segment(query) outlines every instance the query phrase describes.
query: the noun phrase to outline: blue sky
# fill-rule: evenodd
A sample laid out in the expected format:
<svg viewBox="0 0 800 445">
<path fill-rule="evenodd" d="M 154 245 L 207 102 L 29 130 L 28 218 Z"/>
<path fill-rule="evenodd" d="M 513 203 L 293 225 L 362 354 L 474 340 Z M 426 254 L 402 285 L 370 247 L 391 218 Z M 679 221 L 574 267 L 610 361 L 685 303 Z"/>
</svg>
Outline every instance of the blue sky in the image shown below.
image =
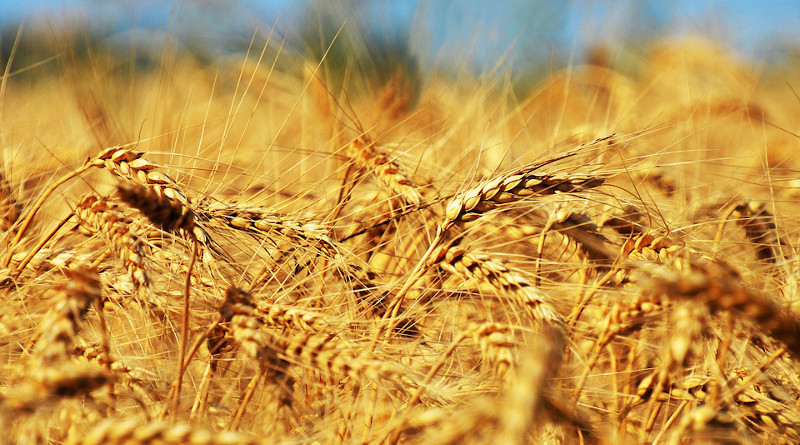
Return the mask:
<svg viewBox="0 0 800 445">
<path fill-rule="evenodd" d="M 387 0 L 357 1 L 360 6 L 358 10 L 374 33 L 393 32 L 410 29 L 412 48 L 429 55 L 451 54 L 455 57 L 468 57 L 478 64 L 490 65 L 505 54 L 516 60 L 533 53 L 579 53 L 595 43 L 612 43 L 631 39 L 644 31 L 667 36 L 706 35 L 716 39 L 744 58 L 755 60 L 769 56 L 772 51 L 791 45 L 800 47 L 800 0 L 743 1 L 699 0 L 595 0 L 554 2 L 546 0 Z M 103 23 L 121 31 L 135 22 L 138 28 L 167 28 L 179 16 L 182 29 L 192 33 L 193 38 L 215 41 L 220 35 L 248 35 L 256 24 L 267 29 L 277 21 L 278 27 L 289 34 L 302 19 L 312 0 L 33 0 L 0 0 L 0 22 L 7 24 L 43 16 L 80 15 L 87 22 Z"/>
</svg>

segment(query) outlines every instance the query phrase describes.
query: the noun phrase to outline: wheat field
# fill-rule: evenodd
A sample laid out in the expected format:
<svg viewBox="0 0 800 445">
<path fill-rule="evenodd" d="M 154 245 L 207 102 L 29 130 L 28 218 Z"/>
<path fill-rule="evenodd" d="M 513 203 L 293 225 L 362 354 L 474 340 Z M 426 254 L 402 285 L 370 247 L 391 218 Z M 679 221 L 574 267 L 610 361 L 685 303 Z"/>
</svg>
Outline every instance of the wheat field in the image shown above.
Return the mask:
<svg viewBox="0 0 800 445">
<path fill-rule="evenodd" d="M 654 43 L 631 70 L 618 69 L 600 57 L 551 73 L 526 92 L 517 91 L 506 76 L 432 75 L 422 81 L 399 69 L 380 83 L 358 76 L 359 64 L 348 67 L 354 78 L 344 83 L 326 61 L 279 51 L 276 42 L 209 65 L 171 50 L 144 70 L 102 51 L 81 57 L 66 43 L 56 64 L 7 68 L 0 88 L 0 236 L 3 248 L 0 257 L 0 416 L 5 443 L 92 444 L 284 444 L 793 443 L 800 441 L 800 325 L 798 297 L 800 100 L 793 87 L 800 79 L 791 62 L 766 74 L 705 40 Z"/>
</svg>

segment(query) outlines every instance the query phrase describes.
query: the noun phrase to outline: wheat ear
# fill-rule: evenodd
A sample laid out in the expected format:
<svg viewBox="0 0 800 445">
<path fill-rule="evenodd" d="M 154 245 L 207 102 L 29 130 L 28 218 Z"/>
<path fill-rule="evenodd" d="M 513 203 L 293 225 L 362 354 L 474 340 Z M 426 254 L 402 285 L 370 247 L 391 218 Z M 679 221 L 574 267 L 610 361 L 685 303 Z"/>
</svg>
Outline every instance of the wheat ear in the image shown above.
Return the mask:
<svg viewBox="0 0 800 445">
<path fill-rule="evenodd" d="M 127 269 L 133 283 L 136 288 L 140 286 L 147 287 L 150 282 L 147 272 L 143 237 L 139 232 L 143 231 L 128 217 L 117 209 L 116 205 L 95 194 L 90 194 L 79 200 L 74 211 L 83 229 L 91 235 L 100 234 L 108 240 Z"/>
<path fill-rule="evenodd" d="M 173 405 L 173 414 L 177 416 L 181 392 L 183 375 L 186 369 L 184 360 L 188 360 L 186 356 L 186 348 L 188 340 L 188 335 L 191 276 L 201 240 L 195 236 L 197 235 L 194 213 L 182 203 L 172 199 L 154 189 L 147 188 L 140 185 L 127 185 L 119 184 L 118 192 L 123 201 L 142 212 L 153 224 L 168 232 L 182 232 L 192 240 L 192 253 L 186 275 L 183 297 L 183 311 L 180 346 L 176 377 L 173 387 L 174 400 Z"/>
<path fill-rule="evenodd" d="M 12 227 L 13 225 L 18 219 L 21 213 L 22 207 L 15 197 L 10 184 L 1 171 L 0 174 L 0 231 L 5 231 Z"/>
<path fill-rule="evenodd" d="M 563 334 L 560 330 L 548 329 L 532 340 L 527 350 L 522 354 L 519 366 L 515 368 L 509 387 L 503 397 L 498 416 L 498 430 L 497 436 L 498 443 L 511 444 L 524 444 L 527 433 L 542 414 L 549 414 L 545 417 L 558 417 L 547 411 L 552 411 L 552 404 L 542 403 L 544 396 L 547 391 L 549 380 L 556 375 L 562 359 L 565 344 Z"/>
<path fill-rule="evenodd" d="M 774 216 L 767 210 L 765 202 L 748 201 L 740 204 L 734 207 L 732 216 L 736 218 L 737 224 L 743 228 L 747 239 L 756 246 L 756 252 L 759 260 L 770 263 L 775 263 L 781 256 L 780 248 L 781 244 L 778 238 L 778 234 Z"/>
<path fill-rule="evenodd" d="M 15 415 L 33 411 L 43 405 L 64 399 L 82 396 L 113 382 L 113 376 L 105 369 L 95 365 L 87 366 L 77 365 L 67 362 L 65 366 L 44 368 L 37 370 L 35 377 L 11 388 L 0 398 L 0 416 L 10 413 Z"/>
<path fill-rule="evenodd" d="M 157 195 L 176 202 L 188 208 L 191 208 L 191 201 L 180 189 L 176 182 L 167 175 L 156 170 L 160 166 L 144 158 L 144 153 L 120 146 L 115 146 L 104 150 L 96 156 L 87 160 L 79 167 L 69 172 L 57 180 L 45 189 L 30 209 L 21 224 L 15 237 L 9 245 L 8 254 L 1 265 L 6 268 L 10 262 L 16 247 L 22 239 L 36 214 L 50 195 L 59 187 L 73 178 L 93 168 L 104 168 L 131 183 L 151 188 Z M 194 235 L 200 243 L 213 251 L 215 243 L 206 230 L 201 225 L 195 225 L 193 229 Z M 211 262 L 211 255 L 204 252 L 204 260 Z"/>
<path fill-rule="evenodd" d="M 66 358 L 72 349 L 72 344 L 77 334 L 78 325 L 94 302 L 99 300 L 101 296 L 101 287 L 97 270 L 66 270 L 68 282 L 56 286 L 54 299 L 51 307 L 45 315 L 38 329 L 38 337 L 33 355 L 45 363 L 49 363 Z"/>
<path fill-rule="evenodd" d="M 500 204 L 509 203 L 527 198 L 538 197 L 559 193 L 575 193 L 603 185 L 605 178 L 598 176 L 551 174 L 539 174 L 534 172 L 543 166 L 573 155 L 577 152 L 573 151 L 541 162 L 530 164 L 508 173 L 503 174 L 480 183 L 476 186 L 456 195 L 447 205 L 444 219 L 439 223 L 436 234 L 430 245 L 390 304 L 391 311 L 386 313 L 393 317 L 397 316 L 400 304 L 405 295 L 424 273 L 430 257 L 444 240 L 446 231 L 459 221 L 473 221 L 486 212 L 495 208 Z M 377 330 L 375 340 L 381 335 L 385 328 L 381 327 Z"/>
<path fill-rule="evenodd" d="M 472 221 L 501 204 L 509 203 L 528 198 L 532 198 L 561 193 L 574 193 L 597 187 L 604 183 L 605 177 L 589 175 L 549 174 L 539 174 L 534 172 L 540 168 L 541 163 L 535 163 L 482 182 L 476 186 L 454 196 L 447 206 L 444 220 L 440 222 L 440 227 L 445 230 L 459 221 Z"/>
<path fill-rule="evenodd" d="M 473 279 L 485 282 L 498 290 L 524 309 L 527 314 L 534 320 L 541 321 L 563 327 L 564 323 L 560 315 L 548 301 L 546 296 L 524 276 L 509 269 L 505 263 L 486 253 L 478 252 L 470 252 L 467 248 L 460 246 L 448 247 L 444 246 L 432 255 L 431 261 L 447 272 L 466 279 Z"/>
<path fill-rule="evenodd" d="M 368 135 L 363 134 L 351 142 L 344 150 L 344 154 L 352 160 L 360 170 L 365 170 L 370 172 L 393 193 L 401 198 L 406 205 L 418 206 L 422 201 L 422 197 L 419 191 L 403 171 L 402 167 L 391 159 L 389 155 L 378 149 L 377 144 L 370 139 Z"/>
<path fill-rule="evenodd" d="M 800 323 L 794 315 L 782 310 L 766 296 L 747 289 L 741 282 L 737 273 L 724 265 L 715 263 L 693 263 L 686 261 L 681 270 L 649 264 L 643 264 L 638 272 L 637 280 L 645 292 L 658 296 L 696 301 L 705 304 L 711 313 L 726 311 L 740 315 L 759 326 L 763 331 L 785 344 L 787 348 L 795 354 L 800 354 Z"/>
<path fill-rule="evenodd" d="M 277 331 L 269 328 L 258 314 L 252 296 L 238 289 L 229 288 L 226 294 L 226 299 L 220 310 L 223 323 L 231 331 L 234 341 L 243 349 L 247 356 L 260 362 L 282 360 L 292 364 L 305 366 L 325 374 L 341 378 L 348 377 L 356 379 L 383 379 L 403 384 L 406 372 L 402 366 L 391 362 L 382 360 L 360 347 L 330 333 L 301 332 L 297 333 Z"/>
<path fill-rule="evenodd" d="M 219 221 L 231 228 L 250 233 L 264 234 L 277 233 L 290 239 L 311 244 L 318 244 L 333 256 L 337 250 L 335 243 L 329 236 L 330 228 L 325 223 L 318 221 L 297 219 L 270 209 L 258 206 L 239 203 L 218 203 L 214 202 L 199 206 L 194 210 L 199 218 Z"/>
<path fill-rule="evenodd" d="M 585 256 L 596 262 L 607 263 L 613 261 L 613 255 L 611 251 L 608 247 L 608 240 L 599 232 L 599 228 L 587 214 L 572 211 L 562 208 L 557 211 L 553 214 L 552 227 L 563 237 L 564 243 L 568 245 L 572 243 L 577 244 L 580 255 Z"/>
<path fill-rule="evenodd" d="M 135 418 L 122 420 L 114 419 L 107 419 L 95 426 L 86 434 L 73 434 L 66 443 L 70 445 L 211 445 L 255 445 L 262 442 L 239 433 L 229 432 L 218 433 L 189 424 L 160 421 L 145 423 Z"/>
</svg>

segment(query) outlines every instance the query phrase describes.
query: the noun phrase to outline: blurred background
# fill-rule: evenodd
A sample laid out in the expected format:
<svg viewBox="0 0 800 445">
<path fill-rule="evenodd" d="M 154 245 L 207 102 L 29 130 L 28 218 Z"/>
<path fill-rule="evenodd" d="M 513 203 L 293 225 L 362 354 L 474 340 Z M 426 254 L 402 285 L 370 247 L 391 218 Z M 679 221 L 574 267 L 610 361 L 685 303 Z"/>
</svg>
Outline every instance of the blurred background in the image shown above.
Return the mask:
<svg viewBox="0 0 800 445">
<path fill-rule="evenodd" d="M 330 56 L 334 58 L 358 53 L 371 60 L 396 59 L 422 73 L 445 70 L 483 75 L 501 68 L 536 77 L 567 65 L 599 57 L 624 66 L 626 58 L 646 50 L 653 41 L 698 36 L 710 38 L 738 57 L 750 63 L 775 64 L 797 55 L 800 43 L 800 2 L 796 0 L 751 1 L 691 0 L 570 1 L 524 0 L 479 1 L 465 0 L 346 0 L 324 1 L 296 0 L 137 0 L 0 0 L 0 53 L 4 67 L 23 24 L 16 67 L 38 62 L 59 51 L 53 37 L 79 33 L 83 42 L 74 44 L 79 52 L 82 46 L 122 54 L 134 48 L 142 64 L 149 55 L 161 53 L 166 45 L 208 62 L 246 52 L 253 42 L 256 49 L 270 36 L 288 52 L 322 55 L 344 25 Z"/>
</svg>

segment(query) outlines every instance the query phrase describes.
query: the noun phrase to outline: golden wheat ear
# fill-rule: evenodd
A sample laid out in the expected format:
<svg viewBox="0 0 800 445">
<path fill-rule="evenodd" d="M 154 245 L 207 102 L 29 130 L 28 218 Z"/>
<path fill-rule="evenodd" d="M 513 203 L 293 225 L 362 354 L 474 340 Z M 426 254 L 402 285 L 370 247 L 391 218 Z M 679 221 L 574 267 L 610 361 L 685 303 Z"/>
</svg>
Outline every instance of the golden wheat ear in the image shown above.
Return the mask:
<svg viewBox="0 0 800 445">
<path fill-rule="evenodd" d="M 564 320 L 548 300 L 547 296 L 523 275 L 513 271 L 503 262 L 484 252 L 472 252 L 461 246 L 444 246 L 433 254 L 432 262 L 451 274 L 467 279 L 473 279 L 487 283 L 524 310 L 534 321 L 553 325 L 565 329 Z"/>
<path fill-rule="evenodd" d="M 540 168 L 575 155 L 585 146 L 581 146 L 574 150 L 539 162 L 531 163 L 510 172 L 504 173 L 481 182 L 477 185 L 455 195 L 446 206 L 444 218 L 439 221 L 436 233 L 427 250 L 422 256 L 399 291 L 392 298 L 387 314 L 394 318 L 398 315 L 401 302 L 407 293 L 425 273 L 431 262 L 431 258 L 447 237 L 447 233 L 456 223 L 474 221 L 500 205 L 514 202 L 529 198 L 534 198 L 561 193 L 576 193 L 602 186 L 606 177 L 598 175 L 558 174 L 538 173 Z M 379 338 L 385 331 L 385 327 L 394 328 L 396 322 L 390 322 L 385 325 L 381 325 L 375 334 L 374 339 Z M 607 140 L 610 136 L 594 142 Z"/>
<path fill-rule="evenodd" d="M 774 215 L 768 211 L 766 203 L 754 201 L 748 201 L 736 205 L 733 209 L 732 215 L 736 220 L 737 224 L 743 228 L 746 238 L 755 246 L 756 250 L 757 258 L 761 261 L 768 263 L 776 263 L 782 256 L 781 250 L 782 244 L 778 237 L 778 233 Z"/>
<path fill-rule="evenodd" d="M 439 224 L 443 228 L 447 228 L 459 221 L 472 221 L 500 205 L 528 198 L 532 198 L 559 193 L 576 193 L 597 187 L 605 183 L 605 178 L 598 176 L 554 174 L 543 174 L 533 173 L 536 168 L 526 167 L 485 181 L 455 196 L 446 207 L 445 219 Z"/>
<path fill-rule="evenodd" d="M 102 293 L 98 272 L 94 269 L 77 265 L 74 269 L 65 270 L 67 281 L 56 286 L 51 290 L 52 296 L 51 305 L 37 329 L 32 355 L 33 361 L 36 365 L 26 376 L 25 380 L 19 384 L 9 388 L 0 401 L 0 413 L 4 415 L 10 413 L 18 415 L 30 413 L 45 406 L 65 399 L 84 396 L 97 389 L 113 383 L 115 378 L 109 370 L 96 365 L 78 364 L 72 360 L 73 346 L 78 337 L 80 325 L 91 307 L 101 299 Z"/>
<path fill-rule="evenodd" d="M 256 306 L 252 296 L 236 288 L 229 288 L 226 292 L 226 298 L 220 310 L 222 324 L 230 333 L 235 343 L 249 359 L 254 360 L 262 367 L 274 363 L 282 363 L 318 372 L 327 379 L 344 379 L 349 378 L 355 381 L 381 381 L 390 383 L 397 389 L 407 393 L 409 385 L 418 386 L 410 369 L 381 354 L 369 351 L 362 344 L 353 342 L 335 333 L 335 329 L 329 332 L 317 332 L 305 329 L 305 322 L 297 325 L 293 322 L 283 327 L 270 324 L 275 320 L 265 316 Z M 302 329 L 290 329 L 293 324 Z"/>
<path fill-rule="evenodd" d="M 13 387 L 9 388 L 0 401 L 0 413 L 5 414 L 22 415 L 31 413 L 36 410 L 66 399 L 82 397 L 100 388 L 114 383 L 113 375 L 103 368 L 96 365 L 85 366 L 67 362 L 62 366 L 37 369 L 33 378 Z"/>
<path fill-rule="evenodd" d="M 104 150 L 95 157 L 87 161 L 91 166 L 103 168 L 115 175 L 124 179 L 129 183 L 141 185 L 151 189 L 158 195 L 170 200 L 176 201 L 186 206 L 190 205 L 190 200 L 173 179 L 165 174 L 159 171 L 160 165 L 144 158 L 144 153 L 128 148 L 116 146 Z"/>
<path fill-rule="evenodd" d="M 422 195 L 399 164 L 391 158 L 389 154 L 381 150 L 367 135 L 363 134 L 348 144 L 344 151 L 345 156 L 349 157 L 360 170 L 370 172 L 386 187 L 395 195 L 399 197 L 406 205 L 417 206 L 422 203 Z"/>
<path fill-rule="evenodd" d="M 103 168 L 133 185 L 137 185 L 151 189 L 155 195 L 162 199 L 176 202 L 186 207 L 188 212 L 191 207 L 191 201 L 172 178 L 157 170 L 161 166 L 144 158 L 144 153 L 121 146 L 115 146 L 104 150 L 94 157 L 88 159 L 79 167 L 72 170 L 51 184 L 46 190 L 42 192 L 37 200 L 29 209 L 8 249 L 9 253 L 3 261 L 3 267 L 9 265 L 15 249 L 25 235 L 35 216 L 47 200 L 58 187 L 93 168 Z M 194 225 L 193 230 L 193 236 L 207 248 L 203 257 L 204 261 L 211 262 L 213 258 L 209 252 L 215 251 L 215 244 L 206 230 L 200 225 Z"/>
<path fill-rule="evenodd" d="M 192 202 L 176 181 L 167 175 L 159 171 L 160 165 L 144 158 L 144 153 L 129 148 L 110 147 L 88 161 L 87 165 L 105 169 L 124 180 L 118 187 L 119 195 L 127 195 L 132 201 L 127 204 L 136 207 L 135 203 L 144 206 L 157 220 L 151 220 L 155 225 L 166 224 L 160 227 L 168 232 L 174 229 L 183 229 L 191 237 L 195 239 L 204 247 L 203 254 L 203 261 L 210 264 L 213 260 L 212 253 L 218 253 L 217 245 L 200 221 L 195 221 Z M 186 227 L 173 227 L 169 225 L 178 222 Z M 158 217 L 167 218 L 159 222 Z M 185 214 L 181 219 L 179 213 Z M 169 218 L 174 218 L 170 224 Z"/>
<path fill-rule="evenodd" d="M 263 443 L 262 441 L 241 433 L 231 432 L 218 432 L 186 423 L 178 423 L 163 421 L 155 421 L 148 423 L 136 418 L 129 418 L 117 419 L 111 418 L 103 421 L 93 427 L 87 432 L 73 432 L 65 444 L 72 445 L 165 445 L 255 445 Z"/>
<path fill-rule="evenodd" d="M 66 270 L 68 282 L 57 285 L 54 289 L 53 305 L 47 313 L 39 326 L 36 345 L 32 354 L 44 363 L 51 363 L 68 357 L 78 332 L 79 322 L 83 319 L 93 303 L 101 298 L 102 289 L 97 271 L 92 269 Z"/>
<path fill-rule="evenodd" d="M 124 184 L 120 184 L 117 189 L 118 194 L 123 201 L 133 208 L 137 209 L 154 225 L 167 232 L 181 232 L 190 237 L 194 237 L 195 219 L 192 211 L 180 203 L 170 199 L 164 195 L 142 186 Z"/>
<path fill-rule="evenodd" d="M 271 208 L 240 203 L 211 202 L 198 207 L 193 211 L 205 220 L 219 222 L 228 227 L 239 231 L 262 235 L 272 235 L 277 234 L 297 242 L 316 246 L 332 258 L 338 256 L 339 247 L 329 235 L 331 228 L 325 222 L 298 218 L 283 214 Z"/>
<path fill-rule="evenodd" d="M 15 197 L 10 183 L 3 174 L 4 173 L 0 172 L 0 231 L 8 231 L 20 217 L 22 210 L 22 206 Z"/>
<path fill-rule="evenodd" d="M 649 264 L 643 264 L 636 274 L 644 292 L 649 294 L 682 300 L 687 300 L 706 305 L 711 313 L 728 312 L 752 322 L 766 333 L 785 344 L 786 348 L 795 354 L 800 354 L 800 322 L 796 316 L 775 304 L 769 297 L 749 289 L 742 282 L 737 272 L 720 263 L 686 262 L 681 269 L 677 269 Z"/>
<path fill-rule="evenodd" d="M 80 199 L 76 205 L 74 212 L 83 231 L 90 235 L 98 234 L 108 241 L 117 254 L 128 271 L 135 288 L 150 286 L 150 280 L 145 259 L 147 255 L 145 242 L 146 234 L 142 226 L 136 224 L 133 220 L 117 209 L 116 205 L 95 194 L 89 194 Z"/>
</svg>

